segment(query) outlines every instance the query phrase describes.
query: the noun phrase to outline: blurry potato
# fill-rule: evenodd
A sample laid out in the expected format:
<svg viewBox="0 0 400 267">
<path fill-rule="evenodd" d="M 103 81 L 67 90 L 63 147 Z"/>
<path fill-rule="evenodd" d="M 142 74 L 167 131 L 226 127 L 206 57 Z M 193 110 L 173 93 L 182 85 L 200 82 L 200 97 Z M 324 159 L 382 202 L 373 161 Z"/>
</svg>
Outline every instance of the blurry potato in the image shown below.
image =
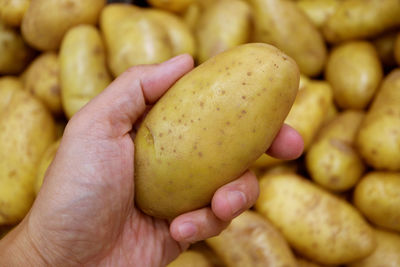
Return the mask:
<svg viewBox="0 0 400 267">
<path fill-rule="evenodd" d="M 267 266 L 282 267 L 297 267 L 296 261 L 287 243 L 279 231 L 268 221 L 258 214 L 252 211 L 245 211 L 231 222 L 229 226 L 221 233 L 217 236 L 210 238 L 206 240 L 207 244 L 211 247 L 227 266 L 232 267 L 241 267 L 245 266 L 252 267 L 263 267 Z"/>
<path fill-rule="evenodd" d="M 301 258 L 297 258 L 297 266 L 300 267 L 321 267 L 324 265 L 320 265 L 305 259 Z"/>
<path fill-rule="evenodd" d="M 343 200 L 319 188 L 314 184 L 294 174 L 279 174 L 273 176 L 268 174 L 260 179 L 260 195 L 255 206 L 256 210 L 271 221 L 282 233 L 291 246 L 300 254 L 316 262 L 324 264 L 344 264 L 367 256 L 375 249 L 375 240 L 372 230 L 355 208 Z"/>
<path fill-rule="evenodd" d="M 297 4 L 302 11 L 306 14 L 316 27 L 321 28 L 325 23 L 328 18 L 333 14 L 340 3 L 340 1 L 338 0 L 300 0 L 296 2 L 298 3 Z"/>
<path fill-rule="evenodd" d="M 106 2 L 105 0 L 34 0 L 31 3 L 23 19 L 21 29 L 25 40 L 32 46 L 39 50 L 45 51 L 58 49 L 65 33 L 71 28 L 80 24 L 96 24 L 101 10 L 104 6 Z"/>
<path fill-rule="evenodd" d="M 16 91 L 20 91 L 23 90 L 23 85 L 20 80 L 16 77 L 12 76 L 2 76 L 4 77 L 0 77 L 0 93 L 1 91 L 0 97 L 0 115 L 1 117 L 1 113 L 5 111 L 8 106 L 11 99 L 12 99 L 13 95 Z"/>
<path fill-rule="evenodd" d="M 33 50 L 27 46 L 19 33 L 15 30 L 5 25 L 0 20 L 0 75 L 11 74 L 17 74 L 23 71 L 24 68 L 26 67 L 33 56 Z"/>
<path fill-rule="evenodd" d="M 400 176 L 400 172 L 370 172 L 360 181 L 355 190 L 354 195 L 354 202 L 356 207 L 372 222 L 379 226 L 400 232 Z"/>
<path fill-rule="evenodd" d="M 30 0 L 0 0 L 0 20 L 4 22 L 6 24 L 12 26 L 20 26 L 23 17 L 30 3 Z"/>
<path fill-rule="evenodd" d="M 394 51 L 395 59 L 398 65 L 400 66 L 400 33 L 398 33 L 396 38 L 395 43 Z"/>
<path fill-rule="evenodd" d="M 308 171 L 312 179 L 318 184 L 327 189 L 335 191 L 343 191 L 352 188 L 357 182 L 363 173 L 365 168 L 361 158 L 354 147 L 355 138 L 364 115 L 362 111 L 350 111 L 350 110 L 339 114 L 339 115 L 324 127 L 321 130 L 316 141 L 313 142 L 306 155 L 306 163 Z"/>
<path fill-rule="evenodd" d="M 61 96 L 60 83 L 60 70 L 59 59 L 57 54 L 53 52 L 48 52 L 42 54 L 34 60 L 25 72 L 24 77 L 24 82 L 26 90 L 27 90 L 40 99 L 53 114 L 57 116 L 62 114 Z"/>
<path fill-rule="evenodd" d="M 249 0 L 253 7 L 254 21 L 255 30 L 254 37 L 254 41 L 269 43 L 279 48 L 293 58 L 299 66 L 301 73 L 311 77 L 319 75 L 323 69 L 326 59 L 326 47 L 322 36 L 317 29 L 308 18 L 294 2 L 286 0 Z"/>
<path fill-rule="evenodd" d="M 36 195 L 38 194 L 44 180 L 46 172 L 48 168 L 52 162 L 54 158 L 60 144 L 61 140 L 56 140 L 58 141 L 53 142 L 46 150 L 41 158 L 40 162 L 37 169 L 36 177 L 34 186 L 35 194 Z"/>
<path fill-rule="evenodd" d="M 248 4 L 240 0 L 221 0 L 209 5 L 199 19 L 196 26 L 195 33 L 198 45 L 198 52 L 197 59 L 200 64 L 209 58 L 223 51 L 248 42 L 250 36 L 251 16 L 251 10 Z"/>
<path fill-rule="evenodd" d="M 359 153 L 368 164 L 374 168 L 380 170 L 385 170 L 400 171 L 400 95 L 400 69 L 396 69 L 389 73 L 385 78 L 375 98 L 360 127 L 359 133 L 356 142 Z"/>
<path fill-rule="evenodd" d="M 159 8 L 164 9 L 171 12 L 183 12 L 188 6 L 196 1 L 197 0 L 148 0 L 148 3 L 152 6 Z"/>
<path fill-rule="evenodd" d="M 193 251 L 196 251 L 202 253 L 211 263 L 213 267 L 226 267 L 224 263 L 221 260 L 215 253 L 206 243 L 205 241 L 201 241 L 190 245 L 189 249 Z"/>
<path fill-rule="evenodd" d="M 397 33 L 395 32 L 388 32 L 377 37 L 372 40 L 372 43 L 374 46 L 382 63 L 387 67 L 391 67 L 396 66 L 396 61 L 394 56 L 395 44 Z"/>
<path fill-rule="evenodd" d="M 64 112 L 69 119 L 81 108 L 110 84 L 111 78 L 108 72 L 106 64 L 106 55 L 104 46 L 99 31 L 94 26 L 88 25 L 81 25 L 73 28 L 68 31 L 63 40 L 60 51 L 61 95 Z"/>
<path fill-rule="evenodd" d="M 334 13 L 327 20 L 323 28 L 323 32 L 326 39 L 327 40 L 334 43 L 349 40 L 376 36 L 377 35 L 400 25 L 400 1 L 396 0 L 347 0 L 341 2 Z"/>
<path fill-rule="evenodd" d="M 131 5 L 115 4 L 111 4 L 104 8 L 101 15 L 100 22 L 101 29 L 104 37 L 108 55 L 108 65 L 112 73 L 115 77 L 121 74 L 129 68 L 135 65 L 146 64 L 160 63 L 172 57 L 173 53 L 168 35 L 163 26 L 163 25 L 152 19 L 142 10 Z"/>
<path fill-rule="evenodd" d="M 334 98 L 337 105 L 344 109 L 362 109 L 366 107 L 372 99 L 383 77 L 383 72 L 381 64 L 374 46 L 368 42 L 364 41 L 355 41 L 346 43 L 335 48 L 331 53 L 328 59 L 325 72 L 326 79 L 332 86 Z"/>
<path fill-rule="evenodd" d="M 347 265 L 349 267 L 396 267 L 400 266 L 400 235 L 395 233 L 382 230 L 376 228 L 374 232 L 377 242 L 377 248 L 368 256 L 360 260 Z"/>
</svg>

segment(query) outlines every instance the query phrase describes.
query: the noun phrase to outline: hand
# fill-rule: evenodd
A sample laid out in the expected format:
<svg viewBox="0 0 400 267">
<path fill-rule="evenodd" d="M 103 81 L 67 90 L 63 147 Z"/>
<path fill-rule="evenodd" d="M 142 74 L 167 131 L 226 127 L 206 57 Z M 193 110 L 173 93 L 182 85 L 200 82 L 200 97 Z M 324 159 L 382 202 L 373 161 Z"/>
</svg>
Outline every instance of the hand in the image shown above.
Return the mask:
<svg viewBox="0 0 400 267">
<path fill-rule="evenodd" d="M 20 225 L 5 237 L 0 244 L 0 266 L 6 265 L 7 259 L 23 265 L 30 263 L 35 266 L 45 265 L 58 266 L 62 265 L 125 266 L 164 266 L 172 260 L 191 243 L 219 234 L 235 216 L 252 206 L 258 196 L 258 183 L 256 177 L 250 172 L 246 172 L 238 179 L 220 188 L 213 197 L 211 206 L 180 215 L 171 222 L 150 217 L 144 214 L 134 206 L 134 144 L 130 135 L 133 126 L 146 110 L 146 104 L 152 104 L 178 79 L 193 68 L 193 59 L 187 55 L 182 55 L 158 65 L 133 67 L 118 78 L 103 92 L 91 101 L 70 120 L 55 158 L 48 170 L 41 190 L 31 210 Z M 298 157 L 302 153 L 303 144 L 300 135 L 288 126 L 283 126 L 268 152 L 273 156 L 288 159 Z"/>
</svg>

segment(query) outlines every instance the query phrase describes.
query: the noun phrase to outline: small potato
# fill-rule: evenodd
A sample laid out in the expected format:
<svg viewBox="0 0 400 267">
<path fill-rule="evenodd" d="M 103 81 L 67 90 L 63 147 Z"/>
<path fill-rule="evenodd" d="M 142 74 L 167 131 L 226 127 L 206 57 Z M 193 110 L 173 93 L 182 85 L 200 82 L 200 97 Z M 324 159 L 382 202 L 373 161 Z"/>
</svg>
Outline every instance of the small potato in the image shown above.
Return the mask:
<svg viewBox="0 0 400 267">
<path fill-rule="evenodd" d="M 377 35 L 400 25 L 400 1 L 396 0 L 347 0 L 341 2 L 334 13 L 330 16 L 323 27 L 324 38 L 329 42 L 336 43 L 349 40 L 366 38 L 367 37 L 373 37 Z"/>
<path fill-rule="evenodd" d="M 297 3 L 298 7 L 306 14 L 316 27 L 320 28 L 324 25 L 327 20 L 336 10 L 340 3 L 340 1 L 338 0 L 298 0 Z"/>
<path fill-rule="evenodd" d="M 207 7 L 203 14 L 200 17 L 196 25 L 195 34 L 198 44 L 198 54 L 197 59 L 198 63 L 202 63 L 211 57 L 219 53 L 249 41 L 251 22 L 251 9 L 247 3 L 239 0 L 221 0 L 214 3 Z"/>
<path fill-rule="evenodd" d="M 6 24 L 12 26 L 20 26 L 21 23 L 24 15 L 29 6 L 30 2 L 30 0 L 0 0 L 0 20 L 4 22 Z"/>
<path fill-rule="evenodd" d="M 156 7 L 161 9 L 165 9 L 167 11 L 173 12 L 177 12 L 177 13 L 185 11 L 189 6 L 190 5 L 196 1 L 197 0 L 148 0 L 148 2 L 151 6 Z"/>
<path fill-rule="evenodd" d="M 17 74 L 23 71 L 33 57 L 33 50 L 29 47 L 26 44 L 19 33 L 16 30 L 6 26 L 0 21 L 0 75 Z"/>
<path fill-rule="evenodd" d="M 400 69 L 396 69 L 389 73 L 385 78 L 375 98 L 360 127 L 356 142 L 357 148 L 364 160 L 371 166 L 378 170 L 400 171 L 400 114 Z"/>
<path fill-rule="evenodd" d="M 35 193 L 35 195 L 37 195 L 43 183 L 45 176 L 47 170 L 54 158 L 60 144 L 61 140 L 57 140 L 48 147 L 41 158 L 40 162 L 38 166 L 36 178 L 34 187 Z"/>
<path fill-rule="evenodd" d="M 298 256 L 297 261 L 297 266 L 300 267 L 322 267 L 323 265 L 318 264 L 302 258 L 300 258 Z"/>
<path fill-rule="evenodd" d="M 296 260 L 287 243 L 279 231 L 267 220 L 258 214 L 252 211 L 245 211 L 231 222 L 231 224 L 221 233 L 218 236 L 207 239 L 206 242 L 216 253 L 228 267 L 240 267 L 244 266 L 259 267 L 271 266 L 282 267 L 297 267 Z"/>
<path fill-rule="evenodd" d="M 395 233 L 382 230 L 376 228 L 374 232 L 377 242 L 377 248 L 368 256 L 360 260 L 347 265 L 347 267 L 396 267 L 400 266 L 400 235 Z"/>
<path fill-rule="evenodd" d="M 396 61 L 394 55 L 395 48 L 395 44 L 397 33 L 395 32 L 388 32 L 377 37 L 372 40 L 372 44 L 373 44 L 377 52 L 381 62 L 382 62 L 385 67 L 392 67 L 396 66 Z"/>
<path fill-rule="evenodd" d="M 33 0 L 31 3 L 23 18 L 21 28 L 23 37 L 29 44 L 37 49 L 42 51 L 57 50 L 60 45 L 64 35 L 70 28 L 80 24 L 90 24 L 94 25 L 97 23 L 100 12 L 106 3 L 106 0 L 70 0 L 66 1 L 56 0 Z"/>
<path fill-rule="evenodd" d="M 293 58 L 299 66 L 300 72 L 308 76 L 313 77 L 320 74 L 325 64 L 327 53 L 325 43 L 321 34 L 308 18 L 294 2 L 286 0 L 248 0 L 253 7 L 254 21 L 254 41 L 269 43 L 279 48 Z"/>
<path fill-rule="evenodd" d="M 106 65 L 106 53 L 100 33 L 94 26 L 88 25 L 81 25 L 73 28 L 68 31 L 63 40 L 60 51 L 60 67 L 61 95 L 62 103 L 66 116 L 70 118 L 81 108 L 110 84 L 111 78 Z"/>
<path fill-rule="evenodd" d="M 397 64 L 400 66 L 400 33 L 398 33 L 395 41 L 394 53 Z"/>
<path fill-rule="evenodd" d="M 317 140 L 313 142 L 306 155 L 306 161 L 307 169 L 312 179 L 318 184 L 327 189 L 335 191 L 344 191 L 352 188 L 363 174 L 365 167 L 361 158 L 354 147 L 355 138 L 361 122 L 364 117 L 364 113 L 360 111 L 351 111 L 349 110 L 342 113 L 321 129 Z"/>
<path fill-rule="evenodd" d="M 357 186 L 354 193 L 354 202 L 356 207 L 372 222 L 379 226 L 400 232 L 400 185 L 400 172 L 371 172 L 364 177 Z"/>
<path fill-rule="evenodd" d="M 266 175 L 260 179 L 260 196 L 255 205 L 256 211 L 270 220 L 281 232 L 290 245 L 300 254 L 316 262 L 324 264 L 344 264 L 367 256 L 375 249 L 375 240 L 372 230 L 359 213 L 345 201 L 325 191 L 303 178 L 294 174 L 282 174 L 278 175 Z"/>
<path fill-rule="evenodd" d="M 326 80 L 332 85 L 334 98 L 337 105 L 344 109 L 364 109 L 372 99 L 383 77 L 383 70 L 377 53 L 373 45 L 368 42 L 362 41 L 355 41 L 346 43 L 335 48 L 331 53 L 328 59 L 325 72 Z"/>
<path fill-rule="evenodd" d="M 24 76 L 24 80 L 25 88 L 34 95 L 38 97 L 55 116 L 61 115 L 63 111 L 61 101 L 60 78 L 60 73 L 59 59 L 57 54 L 53 52 L 48 52 L 42 54 L 34 60 L 25 72 Z"/>
</svg>

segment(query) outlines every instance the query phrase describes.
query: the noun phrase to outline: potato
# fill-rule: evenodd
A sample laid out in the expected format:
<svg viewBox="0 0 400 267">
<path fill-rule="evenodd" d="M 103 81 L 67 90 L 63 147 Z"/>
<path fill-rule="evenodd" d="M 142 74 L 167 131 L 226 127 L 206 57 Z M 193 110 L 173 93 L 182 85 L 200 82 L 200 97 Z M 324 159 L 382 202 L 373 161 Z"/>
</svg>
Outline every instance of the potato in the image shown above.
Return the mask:
<svg viewBox="0 0 400 267">
<path fill-rule="evenodd" d="M 396 69 L 389 73 L 385 78 L 375 98 L 360 127 L 359 133 L 356 139 L 356 144 L 359 152 L 365 161 L 371 166 L 378 170 L 383 170 L 400 171 L 400 122 L 400 69 Z"/>
<path fill-rule="evenodd" d="M 398 33 L 396 38 L 395 43 L 394 51 L 395 59 L 398 65 L 400 66 L 400 33 Z"/>
<path fill-rule="evenodd" d="M 190 245 L 189 249 L 200 253 L 204 255 L 212 265 L 214 267 L 226 267 L 224 263 L 222 261 L 215 253 L 206 243 L 205 241 L 201 241 Z"/>
<path fill-rule="evenodd" d="M 340 3 L 340 1 L 338 0 L 298 0 L 297 3 L 298 7 L 305 13 L 316 27 L 320 28 L 324 25 L 326 21 L 336 10 Z"/>
<path fill-rule="evenodd" d="M 400 235 L 395 233 L 377 229 L 374 230 L 377 242 L 377 247 L 372 254 L 365 258 L 347 265 L 349 267 L 378 267 L 376 266 L 385 267 L 396 267 L 400 266 Z"/>
<path fill-rule="evenodd" d="M 59 139 L 50 145 L 42 156 L 36 172 L 36 178 L 34 186 L 35 195 L 37 195 L 43 183 L 45 176 L 47 170 L 54 158 L 60 144 L 61 140 Z"/>
<path fill-rule="evenodd" d="M 307 169 L 312 179 L 318 184 L 327 189 L 335 191 L 344 191 L 352 188 L 363 174 L 365 167 L 362 160 L 354 147 L 355 138 L 361 122 L 364 117 L 364 113 L 360 111 L 356 111 L 348 110 L 340 114 L 323 128 L 322 128 L 317 140 L 313 142 L 306 155 L 306 161 Z"/>
<path fill-rule="evenodd" d="M 60 76 L 59 71 L 60 73 L 59 59 L 57 54 L 53 52 L 48 52 L 42 54 L 34 60 L 25 72 L 24 79 L 25 88 L 34 95 L 39 98 L 54 115 L 57 116 L 61 115 L 63 111 L 61 103 Z"/>
<path fill-rule="evenodd" d="M 133 6 L 118 4 L 111 4 L 104 8 L 101 14 L 100 23 L 101 29 L 104 37 L 108 55 L 108 65 L 112 73 L 115 77 L 121 74 L 129 68 L 135 65 L 159 63 L 172 57 L 172 49 L 168 34 L 164 29 L 163 25 L 152 19 L 142 10 Z"/>
<path fill-rule="evenodd" d="M 363 178 L 357 186 L 354 193 L 354 201 L 355 205 L 369 220 L 377 225 L 391 230 L 400 231 L 400 194 L 399 196 L 400 188 L 400 172 L 370 172 Z"/>
<path fill-rule="evenodd" d="M 152 6 L 159 8 L 164 9 L 171 12 L 182 12 L 191 4 L 195 2 L 195 0 L 148 0 L 149 4 Z"/>
<path fill-rule="evenodd" d="M 371 0 L 367 1 L 363 0 L 347 0 L 341 2 L 334 13 L 330 16 L 323 27 L 324 38 L 325 37 L 327 41 L 334 43 L 350 40 L 375 36 L 383 32 L 400 25 L 400 2 L 397 0 Z"/>
<path fill-rule="evenodd" d="M 377 53 L 373 45 L 365 41 L 355 41 L 346 43 L 335 48 L 331 53 L 328 59 L 325 72 L 326 80 L 332 85 L 334 98 L 337 105 L 344 109 L 364 109 L 372 99 L 383 77 L 383 70 Z"/>
<path fill-rule="evenodd" d="M 0 75 L 17 74 L 21 72 L 29 63 L 33 56 L 33 50 L 27 46 L 19 33 L 15 30 L 6 26 L 0 21 Z"/>
<path fill-rule="evenodd" d="M 372 40 L 372 44 L 373 44 L 383 65 L 387 67 L 392 67 L 396 66 L 396 61 L 394 56 L 395 44 L 397 33 L 395 32 L 388 32 L 377 37 Z"/>
<path fill-rule="evenodd" d="M 297 258 L 297 266 L 300 267 L 321 267 L 324 265 L 320 265 L 305 259 L 301 258 Z"/>
<path fill-rule="evenodd" d="M 83 1 L 79 0 L 37 0 L 32 1 L 23 19 L 21 28 L 24 39 L 32 46 L 39 50 L 45 51 L 58 49 L 65 33 L 71 28 L 80 24 L 96 24 L 100 13 L 106 2 L 105 0 L 87 0 Z"/>
<path fill-rule="evenodd" d="M 214 250 L 227 266 L 232 267 L 250 266 L 255 267 L 276 266 L 297 267 L 296 261 L 287 243 L 281 234 L 271 223 L 255 212 L 249 211 L 245 211 L 231 222 L 231 223 L 222 233 L 215 237 L 210 238 L 206 240 L 207 244 Z"/>
<path fill-rule="evenodd" d="M 153 9 L 146 10 L 146 14 L 163 26 L 165 31 L 167 32 L 172 49 L 172 55 L 175 56 L 180 54 L 187 53 L 194 56 L 196 52 L 196 43 L 193 35 L 188 27 L 184 23 L 182 19 L 170 13 L 161 10 Z"/>
<path fill-rule="evenodd" d="M 30 0 L 0 0 L 0 20 L 1 20 L 6 24 L 12 26 L 20 26 L 23 17 L 30 3 Z"/>
<path fill-rule="evenodd" d="M 49 145 L 53 142 L 55 137 L 54 124 L 52 117 L 43 104 L 29 93 L 21 89 L 15 88 L 12 89 L 0 86 L 0 99 L 6 96 L 10 96 L 10 91 L 13 92 L 7 103 L 3 102 L 0 114 L 0 225 L 13 224 L 22 220 L 29 210 L 33 202 L 35 196 L 34 191 L 34 183 L 37 166 L 43 153 Z"/>
<path fill-rule="evenodd" d="M 9 103 L 13 96 L 16 92 L 17 91 L 23 90 L 23 85 L 20 80 L 16 77 L 12 76 L 3 76 L 5 77 L 0 77 L 0 107 L 0 116 L 3 111 L 5 111 L 9 104 Z"/>
<path fill-rule="evenodd" d="M 189 251 L 185 251 L 179 255 L 176 259 L 166 266 L 169 267 L 213 267 L 212 263 L 210 262 L 206 256 L 200 252 L 196 251 L 188 250 Z"/>
<path fill-rule="evenodd" d="M 253 7 L 255 32 L 254 35 L 254 41 L 269 43 L 276 46 L 294 59 L 299 66 L 301 73 L 311 77 L 316 76 L 322 72 L 326 59 L 326 47 L 322 35 L 307 17 L 297 6 L 294 2 L 283 0 L 249 0 Z"/>
<path fill-rule="evenodd" d="M 293 60 L 274 47 L 266 44 L 253 43 L 239 46 L 215 56 L 190 72 L 173 85 L 148 113 L 141 125 L 135 138 L 135 190 L 136 204 L 147 214 L 161 218 L 172 218 L 182 213 L 208 205 L 215 191 L 223 185 L 235 179 L 247 169 L 251 163 L 267 150 L 280 128 L 294 100 L 299 83 L 298 68 Z"/>
<path fill-rule="evenodd" d="M 247 3 L 239 0 L 220 0 L 222 1 L 217 1 L 209 6 L 200 17 L 195 30 L 195 34 L 198 44 L 198 53 L 197 60 L 200 64 L 213 56 L 219 53 L 234 47 L 248 42 L 250 35 L 251 19 L 250 21 L 251 9 Z"/>
<path fill-rule="evenodd" d="M 60 65 L 61 95 L 62 103 L 66 116 L 70 118 L 81 108 L 110 84 L 111 78 L 108 72 L 106 64 L 106 55 L 104 46 L 99 32 L 94 26 L 88 25 L 81 25 L 73 28 L 68 31 L 63 40 L 60 51 Z"/>
<path fill-rule="evenodd" d="M 294 174 L 281 174 L 276 176 L 266 175 L 260 179 L 260 195 L 255 206 L 256 210 L 271 221 L 282 233 L 288 242 L 300 255 L 322 264 L 344 264 L 367 256 L 375 249 L 375 239 L 371 228 L 357 211 L 345 201 L 319 188 L 310 182 Z"/>
</svg>

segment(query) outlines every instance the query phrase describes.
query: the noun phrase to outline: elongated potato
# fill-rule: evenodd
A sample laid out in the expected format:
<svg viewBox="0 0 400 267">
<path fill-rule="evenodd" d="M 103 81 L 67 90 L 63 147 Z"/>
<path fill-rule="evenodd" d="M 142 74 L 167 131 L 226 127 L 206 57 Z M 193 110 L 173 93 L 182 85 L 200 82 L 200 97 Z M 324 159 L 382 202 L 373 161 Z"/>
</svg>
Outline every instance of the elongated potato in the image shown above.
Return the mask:
<svg viewBox="0 0 400 267">
<path fill-rule="evenodd" d="M 378 170 L 383 170 L 400 171 L 400 122 L 400 69 L 396 69 L 389 73 L 385 78 L 375 98 L 360 127 L 359 133 L 356 142 L 357 147 L 360 154 L 367 163 Z"/>
<path fill-rule="evenodd" d="M 336 10 L 340 3 L 340 1 L 338 0 L 298 0 L 297 3 L 298 7 L 306 14 L 316 27 L 320 28 L 324 25 L 327 20 Z"/>
<path fill-rule="evenodd" d="M 207 259 L 206 255 L 205 255 L 200 252 L 196 251 L 189 250 L 182 253 L 173 261 L 169 264 L 166 266 L 169 267 L 213 267 L 212 263 Z"/>
<path fill-rule="evenodd" d="M 24 79 L 25 88 L 34 95 L 38 97 L 54 115 L 61 115 L 63 111 L 61 103 L 61 97 L 60 72 L 59 59 L 57 54 L 53 52 L 48 52 L 42 54 L 34 60 L 25 72 Z"/>
<path fill-rule="evenodd" d="M 348 40 L 372 37 L 391 29 L 399 25 L 400 25 L 400 2 L 397 0 L 371 0 L 367 1 L 363 0 L 347 0 L 341 2 L 334 13 L 329 18 L 326 22 L 323 28 L 324 37 L 325 37 L 327 41 L 334 43 Z"/>
<path fill-rule="evenodd" d="M 106 2 L 105 0 L 87 0 L 83 1 L 79 0 L 33 0 L 31 3 L 23 18 L 21 29 L 25 40 L 32 46 L 39 50 L 45 51 L 52 50 L 57 50 L 61 44 L 62 39 L 65 33 L 71 28 L 80 24 L 90 24 L 94 25 L 97 23 L 99 14 Z"/>
<path fill-rule="evenodd" d="M 322 36 L 317 29 L 302 11 L 298 8 L 296 4 L 291 1 L 285 0 L 249 0 L 253 7 L 255 33 L 254 34 L 254 40 L 260 42 L 265 42 L 274 45 L 292 57 L 296 61 L 299 66 L 301 73 L 311 77 L 316 76 L 322 71 L 326 60 L 326 48 Z"/>
<path fill-rule="evenodd" d="M 328 58 L 325 75 L 328 82 L 332 85 L 334 98 L 337 105 L 344 109 L 364 109 L 372 99 L 383 77 L 383 70 L 377 53 L 373 45 L 365 41 L 355 41 L 346 43 L 337 47 L 333 50 Z"/>
<path fill-rule="evenodd" d="M 37 169 L 35 183 L 34 185 L 35 195 L 37 195 L 43 183 L 45 176 L 47 170 L 54 158 L 60 144 L 61 140 L 56 140 L 58 141 L 53 142 L 46 150 L 41 158 L 40 162 Z"/>
<path fill-rule="evenodd" d="M 372 222 L 379 226 L 400 232 L 400 194 L 399 196 L 400 188 L 400 172 L 371 172 L 364 177 L 357 186 L 354 193 L 354 202 L 357 208 Z"/>
<path fill-rule="evenodd" d="M 110 84 L 111 78 L 108 72 L 106 64 L 106 56 L 104 46 L 99 32 L 94 26 L 88 25 L 81 25 L 75 27 L 68 31 L 63 40 L 60 52 L 61 95 L 62 103 L 66 115 L 69 119 L 82 107 Z"/>
<path fill-rule="evenodd" d="M 294 100 L 299 83 L 299 74 L 295 62 L 272 45 L 254 43 L 240 46 L 219 54 L 193 70 L 182 78 L 161 98 L 144 119 L 135 138 L 135 175 L 136 203 L 145 213 L 162 218 L 171 218 L 185 212 L 205 206 L 209 203 L 215 191 L 223 185 L 235 179 L 247 169 L 251 163 L 267 150 L 281 126 Z"/>
<path fill-rule="evenodd" d="M 306 161 L 307 169 L 312 179 L 318 184 L 327 189 L 335 191 L 344 191 L 353 187 L 362 175 L 365 169 L 363 162 L 357 151 L 354 147 L 355 138 L 362 120 L 364 117 L 364 113 L 360 111 L 353 111 L 349 110 L 342 113 L 321 129 L 317 140 L 313 142 L 306 155 Z"/>
<path fill-rule="evenodd" d="M 0 0 L 0 20 L 4 22 L 6 24 L 12 26 L 20 26 L 21 23 L 24 15 L 29 6 L 30 2 L 30 0 Z"/>
<path fill-rule="evenodd" d="M 377 248 L 368 256 L 360 260 L 347 265 L 349 267 L 375 267 L 379 266 L 386 267 L 396 267 L 400 266 L 400 235 L 395 233 L 386 231 L 379 229 L 375 229 L 374 233 L 376 237 L 377 243 Z"/>
<path fill-rule="evenodd" d="M 251 9 L 247 3 L 239 0 L 221 0 L 214 3 L 207 7 L 204 13 L 200 17 L 195 30 L 195 34 L 198 44 L 198 55 L 197 59 L 200 64 L 213 56 L 219 53 L 244 43 L 248 42 L 250 35 L 250 29 L 251 23 L 250 19 L 251 13 Z"/>
<path fill-rule="evenodd" d="M 250 266 L 255 267 L 275 266 L 278 267 L 297 267 L 296 261 L 286 241 L 280 233 L 271 223 L 255 212 L 250 211 L 246 211 L 233 220 L 229 226 L 219 235 L 206 240 L 207 244 L 211 247 L 227 266 L 232 267 Z"/>
<path fill-rule="evenodd" d="M 260 179 L 260 195 L 255 207 L 257 211 L 270 220 L 282 233 L 291 246 L 299 253 L 316 262 L 324 264 L 344 264 L 365 257 L 371 253 L 375 247 L 375 240 L 372 230 L 359 213 L 351 205 L 335 196 L 319 188 L 310 182 L 294 174 L 283 174 L 272 176 L 266 175 Z"/>
<path fill-rule="evenodd" d="M 396 66 L 395 53 L 395 44 L 396 40 L 397 32 L 393 31 L 381 35 L 373 39 L 372 42 L 377 52 L 380 59 L 384 66 L 388 67 L 392 67 Z"/>
</svg>

